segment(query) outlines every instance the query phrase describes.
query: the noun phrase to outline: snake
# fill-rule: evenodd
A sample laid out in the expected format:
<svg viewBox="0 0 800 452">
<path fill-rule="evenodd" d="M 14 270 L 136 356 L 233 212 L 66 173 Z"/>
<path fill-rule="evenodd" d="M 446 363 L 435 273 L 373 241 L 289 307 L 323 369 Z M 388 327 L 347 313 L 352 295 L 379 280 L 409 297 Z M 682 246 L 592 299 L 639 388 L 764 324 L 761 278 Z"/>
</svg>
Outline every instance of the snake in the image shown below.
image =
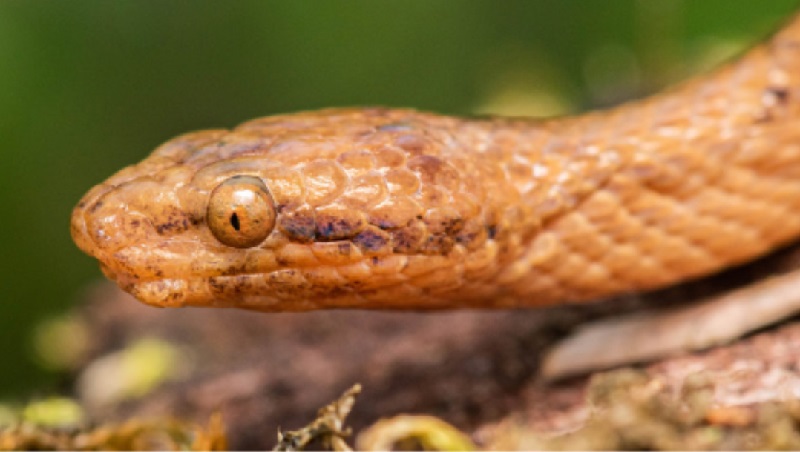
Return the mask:
<svg viewBox="0 0 800 452">
<path fill-rule="evenodd" d="M 796 16 L 768 39 L 723 66 L 651 96 L 607 109 L 558 118 L 461 118 L 407 109 L 377 108 L 330 109 L 264 117 L 227 129 L 196 131 L 165 142 L 141 162 L 124 168 L 86 193 L 71 213 L 71 235 L 79 248 L 99 261 L 104 274 L 140 301 L 157 307 L 231 307 L 264 311 L 300 311 L 331 308 L 392 309 L 512 308 L 562 305 L 657 289 L 708 275 L 761 256 L 800 236 L 800 16 Z"/>
</svg>

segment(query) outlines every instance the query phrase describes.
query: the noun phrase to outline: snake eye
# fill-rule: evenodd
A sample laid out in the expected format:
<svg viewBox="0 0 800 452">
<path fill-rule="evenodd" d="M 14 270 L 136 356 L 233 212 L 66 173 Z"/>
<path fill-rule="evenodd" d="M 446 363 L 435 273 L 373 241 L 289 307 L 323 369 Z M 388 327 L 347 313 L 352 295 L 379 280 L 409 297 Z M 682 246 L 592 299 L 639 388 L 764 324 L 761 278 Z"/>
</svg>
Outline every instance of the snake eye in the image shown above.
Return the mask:
<svg viewBox="0 0 800 452">
<path fill-rule="evenodd" d="M 268 189 L 261 179 L 251 176 L 236 176 L 226 180 L 216 187 L 211 193 L 207 210 L 207 222 L 214 237 L 225 245 L 238 248 L 248 248 L 259 244 L 266 239 L 275 225 L 276 215 L 274 203 Z"/>
</svg>

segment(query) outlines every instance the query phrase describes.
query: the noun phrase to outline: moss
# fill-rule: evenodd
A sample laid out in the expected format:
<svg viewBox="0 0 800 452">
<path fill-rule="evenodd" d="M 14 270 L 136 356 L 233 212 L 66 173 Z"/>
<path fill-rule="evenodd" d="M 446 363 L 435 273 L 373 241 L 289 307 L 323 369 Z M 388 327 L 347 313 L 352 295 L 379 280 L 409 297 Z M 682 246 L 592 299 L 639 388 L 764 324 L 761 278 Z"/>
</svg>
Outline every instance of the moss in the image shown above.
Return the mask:
<svg viewBox="0 0 800 452">
<path fill-rule="evenodd" d="M 154 420 L 132 419 L 120 424 L 107 424 L 92 428 L 57 428 L 41 425 L 31 422 L 22 422 L 0 429 L 0 450 L 226 450 L 227 440 L 220 415 L 214 415 L 206 426 L 173 420 Z"/>
<path fill-rule="evenodd" d="M 800 449 L 800 401 L 770 402 L 738 406 L 713 406 L 712 382 L 706 374 L 699 373 L 687 378 L 679 390 L 669 386 L 662 380 L 648 376 L 643 372 L 625 369 L 596 375 L 588 388 L 589 415 L 583 426 L 574 432 L 553 437 L 527 430 L 519 421 L 497 431 L 489 448 L 516 449 L 566 449 L 671 450 L 675 449 L 690 450 L 753 450 Z"/>
</svg>

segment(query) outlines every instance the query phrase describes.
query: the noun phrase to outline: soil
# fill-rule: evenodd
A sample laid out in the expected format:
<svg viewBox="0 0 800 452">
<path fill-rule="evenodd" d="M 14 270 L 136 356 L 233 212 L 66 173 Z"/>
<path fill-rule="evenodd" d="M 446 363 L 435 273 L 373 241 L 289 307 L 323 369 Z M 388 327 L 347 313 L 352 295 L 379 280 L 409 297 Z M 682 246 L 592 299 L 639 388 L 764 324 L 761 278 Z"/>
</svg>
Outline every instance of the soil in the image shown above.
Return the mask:
<svg viewBox="0 0 800 452">
<path fill-rule="evenodd" d="M 403 414 L 427 414 L 443 419 L 469 435 L 479 446 L 514 447 L 675 447 L 675 443 L 650 441 L 608 443 L 608 430 L 631 431 L 630 425 L 616 423 L 599 429 L 596 414 L 604 405 L 596 400 L 614 400 L 613 406 L 628 406 L 607 394 L 637 394 L 633 387 L 658 387 L 640 402 L 651 407 L 653 398 L 674 400 L 674 410 L 655 409 L 666 414 L 669 425 L 675 424 L 671 411 L 685 412 L 686 387 L 702 386 L 702 413 L 679 425 L 687 427 L 736 424 L 741 428 L 757 424 L 758 415 L 738 410 L 800 398 L 800 323 L 788 323 L 706 352 L 677 356 L 641 367 L 635 372 L 600 373 L 558 382 L 544 382 L 536 375 L 542 353 L 580 321 L 608 310 L 604 307 L 503 311 L 460 311 L 429 313 L 337 311 L 269 315 L 237 310 L 203 309 L 162 310 L 144 306 L 108 283 L 92 289 L 89 302 L 80 310 L 93 344 L 81 367 L 88 370 L 92 363 L 143 338 L 159 339 L 175 346 L 180 353 L 172 376 L 144 395 L 105 403 L 85 403 L 91 418 L 102 422 L 169 416 L 205 424 L 213 413 L 222 413 L 231 449 L 269 449 L 276 444 L 278 430 L 295 430 L 315 419 L 316 412 L 358 382 L 364 387 L 346 423 L 357 433 L 382 418 Z M 546 442 L 553 436 L 587 427 L 606 436 L 586 442 Z M 91 399 L 91 386 L 81 396 Z"/>
</svg>

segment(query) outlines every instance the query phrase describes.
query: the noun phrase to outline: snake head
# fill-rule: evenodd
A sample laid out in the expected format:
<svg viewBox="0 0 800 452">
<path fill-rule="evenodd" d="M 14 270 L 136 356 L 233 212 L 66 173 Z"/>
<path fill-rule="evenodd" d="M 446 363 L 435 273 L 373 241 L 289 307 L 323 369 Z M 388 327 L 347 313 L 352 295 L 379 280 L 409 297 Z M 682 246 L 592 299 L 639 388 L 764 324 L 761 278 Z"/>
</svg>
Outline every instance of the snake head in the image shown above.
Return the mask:
<svg viewBox="0 0 800 452">
<path fill-rule="evenodd" d="M 470 274 L 491 266 L 496 256 L 497 218 L 484 201 L 494 191 L 504 199 L 513 199 L 507 186 L 482 187 L 480 174 L 494 168 L 471 157 L 455 137 L 459 120 L 405 110 L 353 109 L 268 117 L 248 122 L 231 131 L 214 130 L 191 133 L 166 142 L 143 161 L 122 170 L 87 193 L 72 212 L 72 238 L 81 249 L 99 260 L 104 274 L 143 302 L 158 306 L 229 306 L 270 311 L 311 309 L 325 307 L 393 307 L 413 300 L 434 308 L 448 303 L 442 293 L 464 285 Z M 471 267 L 464 264 L 468 253 L 474 255 Z"/>
</svg>

